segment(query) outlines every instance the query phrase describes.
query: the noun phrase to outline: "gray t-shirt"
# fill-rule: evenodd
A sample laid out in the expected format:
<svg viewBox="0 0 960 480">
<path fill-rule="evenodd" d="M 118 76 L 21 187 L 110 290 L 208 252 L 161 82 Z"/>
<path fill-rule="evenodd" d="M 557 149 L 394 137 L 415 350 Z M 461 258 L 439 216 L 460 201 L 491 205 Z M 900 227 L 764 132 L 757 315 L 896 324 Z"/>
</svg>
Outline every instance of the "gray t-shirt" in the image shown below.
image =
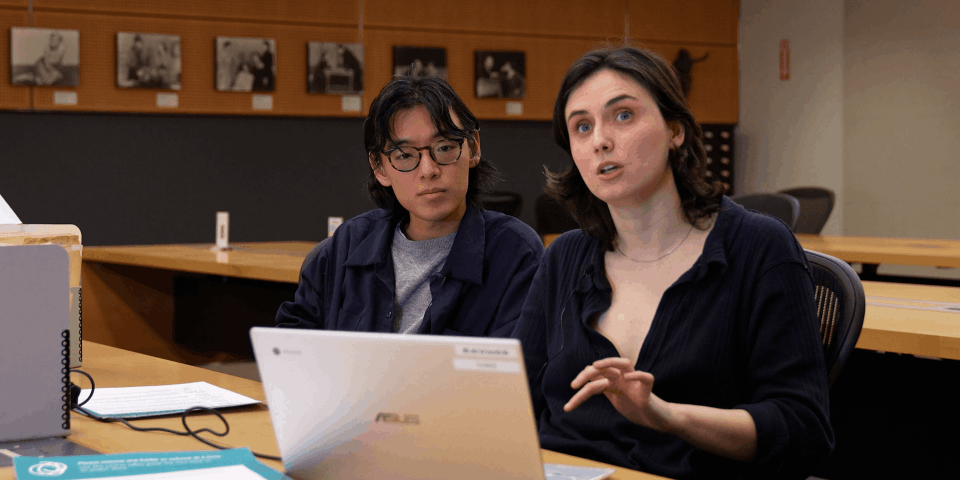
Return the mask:
<svg viewBox="0 0 960 480">
<path fill-rule="evenodd" d="M 416 333 L 423 319 L 425 311 L 432 301 L 429 279 L 440 271 L 453 245 L 456 233 L 433 239 L 421 241 L 409 241 L 398 224 L 392 243 L 392 253 L 395 277 L 395 299 L 393 332 L 408 333 Z"/>
</svg>

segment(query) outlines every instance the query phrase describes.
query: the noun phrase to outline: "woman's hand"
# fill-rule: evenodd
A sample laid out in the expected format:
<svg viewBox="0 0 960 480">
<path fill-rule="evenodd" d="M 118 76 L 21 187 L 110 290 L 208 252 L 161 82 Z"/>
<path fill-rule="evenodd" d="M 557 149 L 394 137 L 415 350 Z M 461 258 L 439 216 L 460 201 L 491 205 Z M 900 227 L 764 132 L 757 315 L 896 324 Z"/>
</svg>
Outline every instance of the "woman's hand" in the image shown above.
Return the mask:
<svg viewBox="0 0 960 480">
<path fill-rule="evenodd" d="M 571 387 L 579 390 L 564 407 L 564 412 L 572 411 L 592 396 L 603 393 L 618 412 L 634 423 L 660 431 L 670 431 L 671 412 L 669 404 L 652 393 L 654 378 L 652 374 L 635 370 L 629 359 L 612 357 L 599 360 L 583 369 L 572 382 Z"/>
<path fill-rule="evenodd" d="M 597 361 L 580 372 L 572 382 L 571 387 L 579 390 L 564 407 L 564 412 L 572 411 L 592 396 L 603 393 L 614 407 L 631 422 L 659 431 L 673 434 L 699 448 L 732 459 L 742 461 L 752 461 L 756 456 L 757 436 L 755 423 L 747 411 L 740 409 L 721 409 L 703 406 L 672 403 L 666 402 L 652 393 L 654 378 L 651 373 L 634 370 L 630 360 L 623 358 L 606 358 Z"/>
</svg>

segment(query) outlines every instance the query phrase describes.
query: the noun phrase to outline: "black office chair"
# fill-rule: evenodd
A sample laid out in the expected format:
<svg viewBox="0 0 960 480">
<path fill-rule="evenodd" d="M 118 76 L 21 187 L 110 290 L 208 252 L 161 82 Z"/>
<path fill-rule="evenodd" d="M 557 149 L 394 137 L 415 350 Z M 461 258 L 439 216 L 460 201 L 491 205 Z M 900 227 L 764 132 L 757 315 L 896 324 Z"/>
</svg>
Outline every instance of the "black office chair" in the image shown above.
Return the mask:
<svg viewBox="0 0 960 480">
<path fill-rule="evenodd" d="M 782 190 L 778 192 L 796 197 L 800 204 L 800 214 L 793 232 L 797 233 L 819 234 L 829 218 L 835 203 L 835 195 L 833 191 L 822 187 L 798 187 Z"/>
<path fill-rule="evenodd" d="M 810 250 L 804 250 L 810 266 L 815 286 L 815 296 L 829 384 L 833 385 L 842 367 L 853 351 L 858 340 L 863 325 L 865 310 L 865 294 L 861 283 L 855 271 L 846 263 L 832 256 Z"/>
<path fill-rule="evenodd" d="M 523 205 L 523 198 L 519 193 L 506 191 L 492 191 L 494 192 L 482 193 L 479 197 L 484 209 L 494 211 L 519 218 Z"/>
<path fill-rule="evenodd" d="M 542 237 L 549 234 L 559 234 L 571 230 L 580 228 L 578 223 L 563 206 L 558 203 L 552 196 L 544 193 L 537 198 L 535 204 L 535 217 L 536 231 Z"/>
<path fill-rule="evenodd" d="M 793 231 L 800 213 L 800 204 L 797 199 L 789 195 L 780 193 L 758 193 L 752 194 L 734 195 L 729 198 L 747 209 L 752 210 L 772 216 L 781 220 Z"/>
</svg>

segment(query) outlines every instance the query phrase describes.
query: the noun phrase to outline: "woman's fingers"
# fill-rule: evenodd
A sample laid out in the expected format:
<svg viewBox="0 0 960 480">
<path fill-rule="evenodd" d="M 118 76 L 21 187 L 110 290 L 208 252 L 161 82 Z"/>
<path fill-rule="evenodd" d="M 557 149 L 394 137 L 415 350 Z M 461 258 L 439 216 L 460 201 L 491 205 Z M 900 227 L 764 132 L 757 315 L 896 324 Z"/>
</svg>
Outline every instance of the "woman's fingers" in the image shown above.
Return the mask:
<svg viewBox="0 0 960 480">
<path fill-rule="evenodd" d="M 575 389 L 579 389 L 598 375 L 599 371 L 592 366 L 587 366 L 577 375 L 571 383 L 571 388 Z"/>
<path fill-rule="evenodd" d="M 599 360 L 584 368 L 574 379 L 571 383 L 571 388 L 578 390 L 564 407 L 564 411 L 572 411 L 592 396 L 602 393 L 618 396 L 623 395 L 631 396 L 641 391 L 649 391 L 652 387 L 654 376 L 647 372 L 635 371 L 630 360 L 623 358 L 615 358 L 611 357 Z M 632 383 L 637 382 L 647 385 L 645 388 Z M 637 403 L 638 399 L 633 399 L 630 403 Z M 635 390 L 638 386 L 641 390 Z"/>
<path fill-rule="evenodd" d="M 614 377 L 613 370 L 620 371 L 618 374 L 633 371 L 633 367 L 630 361 L 626 358 L 611 357 L 599 360 L 584 368 L 571 383 L 571 387 L 575 389 L 580 388 L 593 378 L 601 374 L 609 378 Z"/>
<path fill-rule="evenodd" d="M 636 381 L 640 381 L 644 383 L 652 383 L 654 379 L 653 375 L 647 372 L 641 371 L 633 371 L 623 375 L 624 380 Z"/>
<path fill-rule="evenodd" d="M 567 412 L 571 411 L 576 408 L 589 398 L 604 391 L 609 386 L 609 380 L 601 377 L 588 383 L 575 394 L 567 403 L 564 407 L 564 411 Z"/>
<path fill-rule="evenodd" d="M 592 366 L 598 369 L 613 368 L 626 371 L 632 371 L 634 367 L 631 361 L 628 359 L 620 357 L 609 357 L 597 361 L 592 364 Z"/>
</svg>

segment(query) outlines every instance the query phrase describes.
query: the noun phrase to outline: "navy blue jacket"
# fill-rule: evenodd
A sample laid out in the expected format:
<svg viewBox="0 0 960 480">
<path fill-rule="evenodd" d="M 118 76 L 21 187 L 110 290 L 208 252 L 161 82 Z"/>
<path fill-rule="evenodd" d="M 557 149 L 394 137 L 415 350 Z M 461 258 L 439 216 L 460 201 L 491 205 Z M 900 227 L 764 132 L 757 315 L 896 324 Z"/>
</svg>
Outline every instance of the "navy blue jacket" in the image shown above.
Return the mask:
<svg viewBox="0 0 960 480">
<path fill-rule="evenodd" d="M 747 411 L 755 422 L 758 438 L 756 461 L 747 465 L 699 450 L 675 436 L 636 425 L 621 415 L 603 395 L 593 396 L 573 412 L 563 413 L 563 405 L 575 394 L 569 383 L 583 368 L 599 359 L 620 356 L 615 346 L 589 324 L 590 318 L 610 308 L 612 290 L 604 271 L 604 249 L 598 240 L 577 230 L 561 235 L 547 250 L 514 334 L 522 343 L 542 448 L 553 450 L 676 479 L 703 478 L 806 478 L 830 454 L 834 440 L 829 420 L 827 379 L 815 308 L 814 289 L 805 254 L 785 224 L 775 219 L 745 210 L 725 197 L 713 228 L 696 263 L 664 292 L 635 367 L 655 375 L 653 392 L 665 401 Z"/>
<path fill-rule="evenodd" d="M 529 286 L 538 268 L 543 252 L 543 244 L 533 229 L 514 217 L 479 209 L 471 205 L 467 209 L 458 229 L 454 243 L 440 273 L 430 280 L 432 299 L 417 333 L 472 336 L 508 337 L 513 331 Z M 294 302 L 283 302 L 276 316 L 276 325 L 284 327 L 376 332 L 391 332 L 393 323 L 395 282 L 391 246 L 398 219 L 391 219 L 386 210 L 378 209 L 360 215 L 342 224 L 314 258 L 304 265 Z"/>
</svg>

